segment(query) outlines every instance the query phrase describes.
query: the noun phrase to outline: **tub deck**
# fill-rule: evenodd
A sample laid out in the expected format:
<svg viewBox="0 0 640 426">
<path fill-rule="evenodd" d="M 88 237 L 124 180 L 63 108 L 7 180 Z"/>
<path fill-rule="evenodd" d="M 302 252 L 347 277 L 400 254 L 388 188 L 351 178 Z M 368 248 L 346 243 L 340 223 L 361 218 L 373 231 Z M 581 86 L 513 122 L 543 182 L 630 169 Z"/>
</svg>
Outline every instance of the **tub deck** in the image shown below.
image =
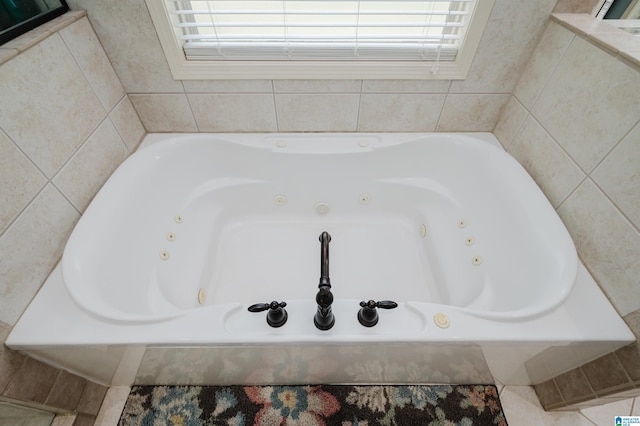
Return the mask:
<svg viewBox="0 0 640 426">
<path fill-rule="evenodd" d="M 69 241 L 64 256 L 7 338 L 8 347 L 107 385 L 156 384 L 467 383 L 537 384 L 634 341 L 633 335 L 576 257 L 574 247 L 558 216 L 523 169 L 501 149 L 493 134 L 411 135 L 315 135 L 309 145 L 304 135 L 186 135 L 182 142 L 173 135 L 148 135 L 139 156 L 129 160 L 113 175 L 88 208 Z M 330 269 L 336 324 L 328 331 L 317 330 L 313 324 L 320 267 L 320 232 L 331 232 Z M 370 299 L 396 300 L 398 308 L 380 312 L 379 324 L 368 329 L 357 322 L 358 301 Z M 267 326 L 264 313 L 248 313 L 249 304 L 285 299 L 290 319 L 280 329 Z M 214 145 L 199 144 L 195 159 L 173 147 L 203 137 Z M 238 149 L 223 140 L 235 138 L 245 140 Z M 250 152 L 246 161 L 231 163 L 230 158 Z M 411 155 L 412 142 L 419 141 L 420 155 Z M 445 156 L 464 147 L 461 157 Z M 274 166 L 281 174 L 268 174 Z"/>
<path fill-rule="evenodd" d="M 498 321 L 474 316 L 459 308 L 434 304 L 412 304 L 380 313 L 379 324 L 372 328 L 361 327 L 356 318 L 357 306 L 343 301 L 334 305 L 336 325 L 328 332 L 318 330 L 313 326 L 314 301 L 310 299 L 288 305 L 289 319 L 283 328 L 275 329 L 267 325 L 264 314 L 248 314 L 246 305 L 213 306 L 195 311 L 190 315 L 153 324 L 109 322 L 89 314 L 75 304 L 65 287 L 58 265 L 7 338 L 6 344 L 35 358 L 103 384 L 117 386 L 152 384 L 211 385 L 238 384 L 445 383 L 456 384 L 493 383 L 495 379 L 506 385 L 524 385 L 537 384 L 633 342 L 635 337 L 615 311 L 584 267 L 580 265 L 577 282 L 566 302 L 544 316 L 517 321 Z M 451 322 L 448 328 L 437 327 L 434 316 L 443 312 Z M 286 367 L 287 375 L 278 374 Z"/>
<path fill-rule="evenodd" d="M 211 304 L 246 303 L 310 298 L 309 286 L 319 278 L 319 233 L 327 230 L 332 236 L 331 272 L 336 299 L 387 299 L 403 302 L 436 303 L 464 308 L 478 316 L 514 319 L 538 315 L 563 302 L 574 284 L 578 265 L 574 244 L 551 205 L 521 166 L 486 136 L 446 134 L 334 135 L 197 135 L 152 137 L 116 171 L 89 206 L 68 241 L 62 261 L 63 275 L 71 296 L 83 308 L 108 320 L 149 322 L 174 318 Z"/>
</svg>

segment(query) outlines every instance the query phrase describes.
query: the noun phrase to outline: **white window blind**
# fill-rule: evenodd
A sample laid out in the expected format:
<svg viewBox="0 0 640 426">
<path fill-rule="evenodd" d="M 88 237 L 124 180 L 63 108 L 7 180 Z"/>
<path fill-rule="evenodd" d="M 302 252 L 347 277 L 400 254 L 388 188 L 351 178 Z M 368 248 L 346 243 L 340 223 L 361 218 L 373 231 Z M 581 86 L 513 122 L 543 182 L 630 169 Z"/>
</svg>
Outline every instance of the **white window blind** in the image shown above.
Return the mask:
<svg viewBox="0 0 640 426">
<path fill-rule="evenodd" d="M 378 0 L 359 1 L 337 0 L 258 1 L 248 0 L 145 0 L 173 76 L 180 80 L 199 79 L 464 79 L 469 70 L 495 0 L 431 0 L 386 1 Z"/>
<path fill-rule="evenodd" d="M 462 44 L 478 0 L 388 1 L 372 0 L 364 1 L 299 0 L 295 1 L 205 0 L 163 0 L 177 37 L 187 60 L 242 61 L 431 61 L 455 61 Z"/>
</svg>

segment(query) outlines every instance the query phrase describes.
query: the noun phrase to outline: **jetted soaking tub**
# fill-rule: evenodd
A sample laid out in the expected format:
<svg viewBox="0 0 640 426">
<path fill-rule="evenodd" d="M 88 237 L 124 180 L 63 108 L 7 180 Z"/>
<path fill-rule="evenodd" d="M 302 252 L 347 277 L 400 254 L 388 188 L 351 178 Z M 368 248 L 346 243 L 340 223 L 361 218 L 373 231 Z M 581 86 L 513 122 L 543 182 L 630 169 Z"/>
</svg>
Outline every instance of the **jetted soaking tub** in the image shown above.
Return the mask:
<svg viewBox="0 0 640 426">
<path fill-rule="evenodd" d="M 523 168 L 488 134 L 157 134 L 148 136 L 139 150 L 121 165 L 91 203 L 70 237 L 61 262 L 9 337 L 8 344 L 47 361 L 109 384 L 197 383 L 430 382 L 488 382 L 494 376 L 509 384 L 539 382 L 634 340 L 579 261 L 571 238 L 550 204 Z M 313 325 L 320 272 L 320 233 L 331 233 L 330 269 L 335 327 L 320 331 Z M 394 300 L 398 305 L 394 310 L 379 310 L 379 324 L 369 328 L 357 321 L 360 300 Z M 263 313 L 248 312 L 248 305 L 285 300 L 289 320 L 279 328 L 269 327 Z M 49 307 L 58 310 L 56 316 L 46 315 Z"/>
</svg>

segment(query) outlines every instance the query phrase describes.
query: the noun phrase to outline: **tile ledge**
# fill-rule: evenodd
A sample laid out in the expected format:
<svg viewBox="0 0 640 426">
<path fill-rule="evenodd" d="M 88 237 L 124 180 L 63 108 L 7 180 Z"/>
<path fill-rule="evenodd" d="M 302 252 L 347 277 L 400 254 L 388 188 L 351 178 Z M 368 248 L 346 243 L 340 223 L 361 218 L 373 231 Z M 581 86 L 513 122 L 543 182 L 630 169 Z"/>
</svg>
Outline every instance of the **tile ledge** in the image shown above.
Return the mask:
<svg viewBox="0 0 640 426">
<path fill-rule="evenodd" d="M 45 23 L 26 33 L 0 46 L 0 55 L 0 65 L 12 59 L 16 56 L 39 43 L 48 37 L 73 23 L 87 15 L 86 11 L 69 11 L 62 15 L 50 21 Z"/>
<path fill-rule="evenodd" d="M 607 23 L 606 21 L 596 19 L 588 14 L 562 13 L 555 13 L 551 15 L 551 19 L 605 51 L 615 56 L 620 60 L 632 66 L 640 72 L 640 37 L 636 37 L 627 32 Z"/>
</svg>

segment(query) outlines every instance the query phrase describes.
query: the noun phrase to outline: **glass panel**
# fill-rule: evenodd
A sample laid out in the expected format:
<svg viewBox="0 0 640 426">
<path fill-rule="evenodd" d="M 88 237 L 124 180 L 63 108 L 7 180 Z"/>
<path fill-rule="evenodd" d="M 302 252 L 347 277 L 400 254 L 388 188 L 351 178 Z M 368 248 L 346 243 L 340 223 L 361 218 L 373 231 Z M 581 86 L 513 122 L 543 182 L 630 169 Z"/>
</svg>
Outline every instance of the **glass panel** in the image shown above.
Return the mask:
<svg viewBox="0 0 640 426">
<path fill-rule="evenodd" d="M 0 0 L 0 45 L 62 14 L 68 10 L 68 6 L 64 0 Z"/>
</svg>

